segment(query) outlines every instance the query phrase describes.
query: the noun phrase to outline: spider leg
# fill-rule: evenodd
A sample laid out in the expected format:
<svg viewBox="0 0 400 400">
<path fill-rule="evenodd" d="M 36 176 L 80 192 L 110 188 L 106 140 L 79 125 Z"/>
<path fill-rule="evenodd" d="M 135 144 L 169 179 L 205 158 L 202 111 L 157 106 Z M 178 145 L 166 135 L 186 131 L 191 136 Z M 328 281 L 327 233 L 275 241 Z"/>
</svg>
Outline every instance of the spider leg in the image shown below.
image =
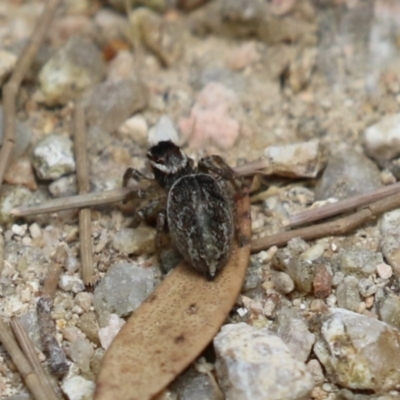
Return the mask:
<svg viewBox="0 0 400 400">
<path fill-rule="evenodd" d="M 198 171 L 207 173 L 211 172 L 215 174 L 217 179 L 224 179 L 229 181 L 237 192 L 240 193 L 242 192 L 243 184 L 241 180 L 233 169 L 225 162 L 223 158 L 217 155 L 213 155 L 200 159 L 198 163 Z"/>
<path fill-rule="evenodd" d="M 145 176 L 138 170 L 132 168 L 128 168 L 125 172 L 123 176 L 123 184 L 122 182 L 123 187 L 130 187 L 130 180 L 134 180 L 138 183 L 145 182 L 149 185 L 151 184 L 151 180 Z M 128 194 L 126 196 L 122 203 L 126 204 L 129 201 L 138 199 L 144 199 L 147 197 L 146 190 L 139 188 L 136 190 L 134 190 Z"/>
</svg>

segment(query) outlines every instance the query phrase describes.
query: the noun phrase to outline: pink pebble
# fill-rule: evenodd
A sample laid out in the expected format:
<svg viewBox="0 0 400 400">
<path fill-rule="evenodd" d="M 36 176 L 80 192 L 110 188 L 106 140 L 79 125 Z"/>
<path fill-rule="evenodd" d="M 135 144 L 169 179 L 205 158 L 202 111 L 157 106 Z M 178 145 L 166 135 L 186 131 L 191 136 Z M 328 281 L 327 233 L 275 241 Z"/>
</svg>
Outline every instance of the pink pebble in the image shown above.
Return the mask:
<svg viewBox="0 0 400 400">
<path fill-rule="evenodd" d="M 240 126 L 239 122 L 231 115 L 231 109 L 235 106 L 237 101 L 235 93 L 220 83 L 212 82 L 205 86 L 199 94 L 188 118 L 182 118 L 178 124 L 182 134 L 189 139 L 189 144 L 194 147 L 204 147 L 207 143 L 211 141 L 220 148 L 226 149 L 232 146 L 236 140 L 239 134 Z"/>
</svg>

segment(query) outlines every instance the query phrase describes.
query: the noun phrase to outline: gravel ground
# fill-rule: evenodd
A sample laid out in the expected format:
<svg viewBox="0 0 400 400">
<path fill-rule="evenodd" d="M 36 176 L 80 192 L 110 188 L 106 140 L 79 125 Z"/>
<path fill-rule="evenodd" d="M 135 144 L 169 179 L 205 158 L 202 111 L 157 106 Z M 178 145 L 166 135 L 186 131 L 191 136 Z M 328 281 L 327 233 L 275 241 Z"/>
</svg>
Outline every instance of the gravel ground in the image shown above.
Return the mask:
<svg viewBox="0 0 400 400">
<path fill-rule="evenodd" d="M 17 98 L 17 145 L 0 194 L 1 239 L 4 243 L 3 266 L 0 277 L 0 316 L 6 321 L 18 316 L 27 329 L 45 366 L 50 363 L 40 339 L 37 305 L 43 283 L 56 262 L 62 267 L 51 313 L 55 326 L 55 338 L 65 353 L 68 370 L 59 382 L 66 399 L 90 399 L 103 353 L 126 319 L 163 279 L 154 252 L 154 227 L 143 224 L 132 229 L 133 217 L 122 205 L 101 206 L 91 210 L 93 249 L 96 283 L 85 287 L 80 274 L 78 215 L 74 210 L 17 219 L 8 213 L 12 207 L 77 194 L 72 125 L 74 103 L 81 100 L 86 110 L 90 188 L 92 192 L 118 188 L 127 167 L 144 170 L 147 148 L 161 138 L 172 138 L 193 159 L 219 153 L 232 167 L 263 158 L 269 160 L 268 175 L 260 179 L 251 207 L 254 239 L 278 232 L 290 216 L 310 207 L 364 193 L 398 181 L 400 174 L 400 7 L 396 0 L 214 0 L 209 2 L 179 1 L 180 9 L 169 1 L 143 1 L 126 16 L 123 1 L 63 1 Z M 295 238 L 282 248 L 273 247 L 252 256 L 242 294 L 213 344 L 163 395 L 165 399 L 377 400 L 400 399 L 400 373 L 397 362 L 400 356 L 400 261 L 399 210 L 393 210 L 358 229 L 352 235 L 329 237 L 310 242 Z M 0 2 L 0 86 L 7 80 L 44 6 L 43 1 L 7 1 Z M 0 399 L 29 399 L 25 386 L 4 348 L 0 345 Z"/>
</svg>

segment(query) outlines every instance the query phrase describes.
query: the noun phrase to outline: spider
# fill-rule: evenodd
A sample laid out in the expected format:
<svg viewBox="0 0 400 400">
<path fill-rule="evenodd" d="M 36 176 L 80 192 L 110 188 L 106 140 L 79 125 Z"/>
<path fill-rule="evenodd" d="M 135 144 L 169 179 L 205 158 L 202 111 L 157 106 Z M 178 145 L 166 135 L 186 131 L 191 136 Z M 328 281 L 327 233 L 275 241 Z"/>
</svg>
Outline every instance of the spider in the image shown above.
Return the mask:
<svg viewBox="0 0 400 400">
<path fill-rule="evenodd" d="M 204 274 L 209 280 L 213 280 L 218 272 L 225 266 L 231 254 L 234 237 L 238 231 L 233 198 L 229 187 L 226 181 L 230 182 L 233 188 L 240 194 L 241 186 L 235 173 L 220 156 L 215 155 L 200 159 L 196 167 L 193 159 L 189 158 L 177 145 L 170 141 L 162 141 L 150 148 L 147 155 L 154 177 L 153 181 L 137 170 L 128 168 L 123 177 L 123 186 L 127 186 L 131 178 L 137 181 L 146 181 L 146 189 L 133 192 L 128 197 L 144 199 L 151 199 L 147 205 L 137 211 L 134 217 L 134 224 L 138 225 L 142 220 L 148 220 L 157 216 L 157 231 L 155 241 L 156 252 L 160 260 L 161 268 L 165 270 L 161 258 L 162 234 L 167 224 L 173 244 L 191 267 L 200 273 Z"/>
</svg>

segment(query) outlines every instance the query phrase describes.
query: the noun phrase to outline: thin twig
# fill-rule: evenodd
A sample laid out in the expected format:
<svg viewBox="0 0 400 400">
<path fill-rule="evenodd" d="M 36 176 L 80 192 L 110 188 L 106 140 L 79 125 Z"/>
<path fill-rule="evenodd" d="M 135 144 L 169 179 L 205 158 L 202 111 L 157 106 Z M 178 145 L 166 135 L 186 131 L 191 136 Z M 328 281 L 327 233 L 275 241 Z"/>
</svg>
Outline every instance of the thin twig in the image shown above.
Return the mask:
<svg viewBox="0 0 400 400">
<path fill-rule="evenodd" d="M 66 210 L 103 205 L 119 202 L 125 199 L 128 194 L 133 191 L 138 189 L 139 187 L 135 188 L 131 187 L 129 188 L 120 188 L 106 191 L 73 196 L 48 201 L 35 205 L 18 207 L 10 211 L 11 215 L 22 217 L 23 216 L 28 216 L 46 213 L 51 213 Z"/>
<path fill-rule="evenodd" d="M 32 393 L 35 399 L 40 400 L 46 400 L 48 399 L 46 391 L 38 377 L 32 370 L 31 366 L 19 347 L 9 326 L 0 318 L 0 342 L 1 342 L 13 361 L 31 393 Z"/>
<path fill-rule="evenodd" d="M 86 133 L 84 109 L 82 104 L 78 103 L 75 108 L 74 118 L 75 142 L 75 149 L 77 164 L 77 180 L 78 182 L 79 194 L 85 194 L 89 192 L 90 186 L 88 171 Z M 93 256 L 91 232 L 91 212 L 89 208 L 79 210 L 79 231 L 80 245 L 81 267 L 81 273 L 83 281 L 85 285 L 93 285 L 95 280 L 93 265 Z"/>
<path fill-rule="evenodd" d="M 383 213 L 400 207 L 400 196 L 396 194 L 372 203 L 368 207 L 348 216 L 329 222 L 295 230 L 282 232 L 263 238 L 253 240 L 251 244 L 251 249 L 253 253 L 265 250 L 274 245 L 279 246 L 285 245 L 290 240 L 297 237 L 307 240 L 315 239 L 327 236 L 342 235 L 347 234 L 363 224 L 370 219 Z"/>
<path fill-rule="evenodd" d="M 9 80 L 3 87 L 3 105 L 4 109 L 3 118 L 3 144 L 0 153 L 0 188 L 2 184 L 5 172 L 10 162 L 15 143 L 16 117 L 16 97 L 22 81 L 28 70 L 43 40 L 45 34 L 52 20 L 59 2 L 59 0 L 49 0 L 45 7 L 42 15 L 38 22 L 29 42 L 21 57 L 19 58 L 13 73 Z"/>
<path fill-rule="evenodd" d="M 52 262 L 47 273 L 43 286 L 42 293 L 44 296 L 48 296 L 51 299 L 53 299 L 58 285 L 59 279 L 62 269 L 66 262 L 67 257 L 67 253 L 66 249 L 63 245 L 59 245 L 56 250 L 53 258 L 52 256 Z"/>
<path fill-rule="evenodd" d="M 53 400 L 58 400 L 59 397 L 56 393 L 53 387 L 53 383 L 50 377 L 42 367 L 42 366 L 35 350 L 35 348 L 29 336 L 18 318 L 12 318 L 11 322 L 11 326 L 13 330 L 15 336 L 25 356 L 32 367 L 33 371 L 41 382 L 41 386 L 42 385 L 46 393 L 46 399 Z"/>
<path fill-rule="evenodd" d="M 292 228 L 318 220 L 324 219 L 328 217 L 333 216 L 348 211 L 357 207 L 364 206 L 378 200 L 400 192 L 400 183 L 396 183 L 388 186 L 383 187 L 367 193 L 359 195 L 317 208 L 308 210 L 294 215 L 290 217 L 287 225 Z"/>
</svg>

